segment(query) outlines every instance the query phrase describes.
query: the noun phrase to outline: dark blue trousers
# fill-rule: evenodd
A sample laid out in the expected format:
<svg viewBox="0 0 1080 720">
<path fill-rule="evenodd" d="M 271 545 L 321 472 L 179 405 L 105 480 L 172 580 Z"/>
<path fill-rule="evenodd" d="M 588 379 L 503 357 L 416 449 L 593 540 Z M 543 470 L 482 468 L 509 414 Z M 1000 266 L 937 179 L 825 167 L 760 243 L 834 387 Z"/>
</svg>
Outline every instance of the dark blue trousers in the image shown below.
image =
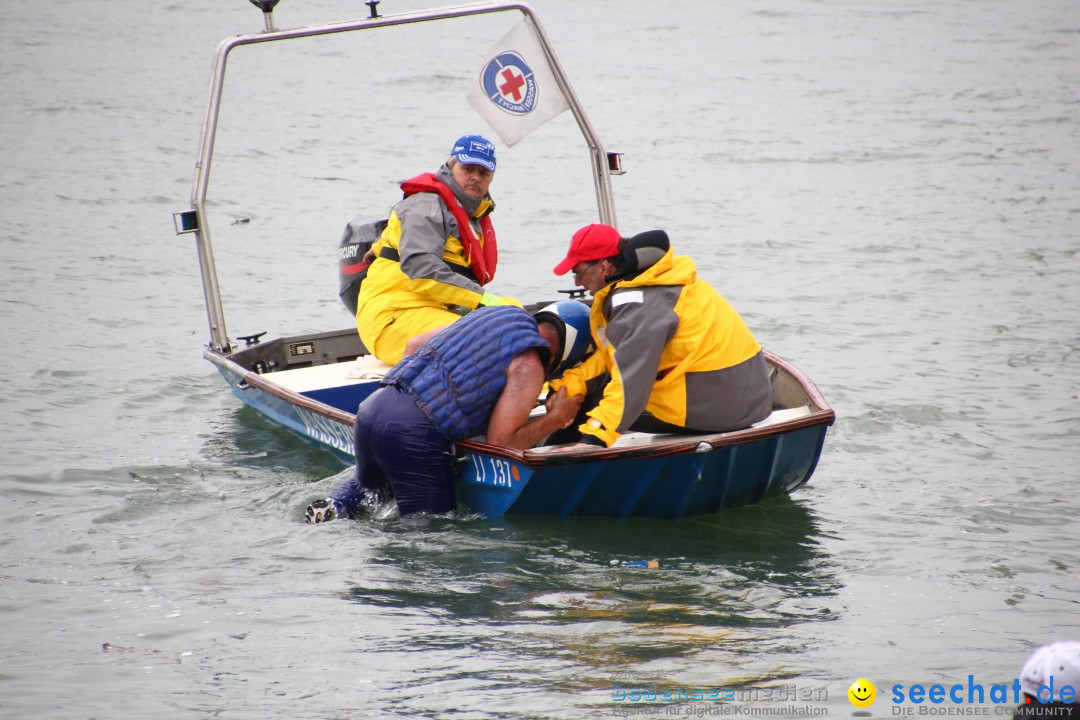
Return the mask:
<svg viewBox="0 0 1080 720">
<path fill-rule="evenodd" d="M 356 511 L 366 499 L 394 496 L 401 516 L 422 512 L 441 514 L 456 510 L 454 483 L 455 470 L 450 458 L 451 442 L 441 435 L 425 414 L 416 405 L 411 395 L 392 385 L 378 390 L 361 403 L 357 412 L 354 434 L 357 473 L 355 478 L 341 486 L 334 497 L 351 512 Z"/>
</svg>

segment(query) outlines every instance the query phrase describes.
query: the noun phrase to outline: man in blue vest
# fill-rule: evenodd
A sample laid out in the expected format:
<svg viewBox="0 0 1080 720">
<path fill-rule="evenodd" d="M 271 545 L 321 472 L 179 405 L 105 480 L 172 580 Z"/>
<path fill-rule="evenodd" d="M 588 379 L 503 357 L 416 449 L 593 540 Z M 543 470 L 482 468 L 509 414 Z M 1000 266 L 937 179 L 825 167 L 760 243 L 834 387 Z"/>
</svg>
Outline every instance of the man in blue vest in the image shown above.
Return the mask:
<svg viewBox="0 0 1080 720">
<path fill-rule="evenodd" d="M 443 514 L 456 510 L 455 471 L 451 458 L 453 442 L 485 434 L 489 444 L 519 449 L 531 448 L 554 431 L 571 425 L 584 397 L 568 395 L 564 389 L 548 396 L 545 414 L 530 418 L 545 381 L 580 362 L 589 346 L 589 310 L 583 303 L 568 300 L 550 304 L 534 316 L 515 306 L 482 307 L 448 326 L 389 371 L 377 391 L 361 403 L 356 415 L 355 434 L 356 475 L 330 498 L 315 501 L 306 509 L 306 523 L 318 523 L 357 512 L 361 507 L 394 497 L 401 516 L 419 513 Z"/>
</svg>

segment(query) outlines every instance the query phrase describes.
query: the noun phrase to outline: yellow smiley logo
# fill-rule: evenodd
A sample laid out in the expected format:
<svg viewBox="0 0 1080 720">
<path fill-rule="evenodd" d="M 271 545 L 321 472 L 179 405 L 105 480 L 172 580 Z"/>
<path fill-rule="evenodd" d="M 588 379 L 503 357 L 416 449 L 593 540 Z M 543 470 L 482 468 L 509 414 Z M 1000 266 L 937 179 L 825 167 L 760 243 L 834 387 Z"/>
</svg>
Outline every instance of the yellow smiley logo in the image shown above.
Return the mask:
<svg viewBox="0 0 1080 720">
<path fill-rule="evenodd" d="M 853 683 L 848 689 L 848 697 L 853 706 L 860 708 L 867 708 L 872 704 L 876 698 L 876 688 L 872 683 L 864 678 L 860 678 Z"/>
</svg>

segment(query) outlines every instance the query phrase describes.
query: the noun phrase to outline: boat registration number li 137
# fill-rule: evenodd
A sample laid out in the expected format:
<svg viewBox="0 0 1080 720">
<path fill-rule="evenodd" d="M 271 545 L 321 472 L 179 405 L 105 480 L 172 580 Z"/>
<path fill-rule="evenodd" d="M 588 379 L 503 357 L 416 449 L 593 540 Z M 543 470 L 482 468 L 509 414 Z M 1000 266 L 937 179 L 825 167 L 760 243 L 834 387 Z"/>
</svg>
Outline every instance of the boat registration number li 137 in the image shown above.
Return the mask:
<svg viewBox="0 0 1080 720">
<path fill-rule="evenodd" d="M 470 457 L 474 470 L 474 477 L 466 479 L 470 483 L 495 487 L 510 487 L 512 483 L 521 480 L 520 469 L 513 463 L 503 459 L 475 455 L 470 455 Z"/>
</svg>

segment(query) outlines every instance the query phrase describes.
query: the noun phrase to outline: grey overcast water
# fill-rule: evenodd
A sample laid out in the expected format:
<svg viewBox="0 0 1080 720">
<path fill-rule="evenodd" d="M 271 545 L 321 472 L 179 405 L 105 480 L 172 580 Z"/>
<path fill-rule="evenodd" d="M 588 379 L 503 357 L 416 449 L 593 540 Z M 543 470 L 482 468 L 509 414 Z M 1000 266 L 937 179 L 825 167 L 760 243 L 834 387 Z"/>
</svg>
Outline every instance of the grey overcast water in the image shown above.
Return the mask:
<svg viewBox="0 0 1080 720">
<path fill-rule="evenodd" d="M 660 227 L 742 313 L 762 344 L 807 372 L 838 413 L 813 480 L 789 499 L 692 520 L 377 519 L 305 526 L 302 508 L 349 472 L 334 460 L 243 407 L 200 353 L 209 338 L 194 243 L 174 232 L 171 213 L 187 209 L 214 48 L 224 37 L 263 30 L 262 14 L 245 0 L 0 1 L 0 316 L 7 368 L 0 383 L 0 716 L 7 718 L 558 718 L 732 714 L 851 717 L 847 688 L 860 677 L 876 685 L 875 717 L 928 707 L 894 700 L 893 686 L 1011 683 L 1034 645 L 1080 635 L 1080 9 L 1076 0 L 535 0 L 534 5 L 604 145 L 625 154 L 626 176 L 612 178 L 620 228 L 627 233 Z M 490 131 L 463 100 L 486 51 L 519 17 L 503 15 L 237 50 L 230 62 L 209 206 L 230 334 L 292 334 L 350 326 L 336 295 L 336 241 L 350 216 L 384 211 L 399 196 L 394 181 L 438 166 L 459 134 Z M 500 165 L 493 187 L 502 256 L 495 292 L 536 300 L 567 286 L 550 274 L 575 228 L 597 219 L 586 152 L 572 118 L 565 113 L 510 149 L 497 142 Z M 282 0 L 274 15 L 279 28 L 365 17 L 360 0 Z M 648 701 L 651 690 L 738 694 L 734 702 Z M 429 0 L 383 0 L 383 14 L 434 6 Z M 624 566 L 630 559 L 658 559 L 654 570 Z"/>
</svg>

